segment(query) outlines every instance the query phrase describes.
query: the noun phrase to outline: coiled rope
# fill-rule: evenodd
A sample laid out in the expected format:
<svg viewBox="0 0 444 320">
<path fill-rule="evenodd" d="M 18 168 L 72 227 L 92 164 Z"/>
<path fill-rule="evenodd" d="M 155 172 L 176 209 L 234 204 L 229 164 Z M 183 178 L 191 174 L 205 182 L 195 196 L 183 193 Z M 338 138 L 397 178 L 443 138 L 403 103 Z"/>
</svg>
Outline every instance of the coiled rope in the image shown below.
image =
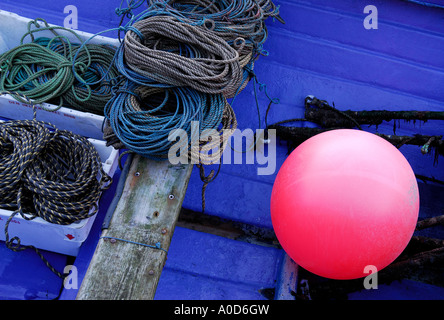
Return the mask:
<svg viewBox="0 0 444 320">
<path fill-rule="evenodd" d="M 239 62 L 242 68 L 248 65 L 251 70 L 253 67 L 253 62 L 256 61 L 259 55 L 268 55 L 267 51 L 262 48 L 268 36 L 267 28 L 264 21 L 269 17 L 275 18 L 284 23 L 283 19 L 279 16 L 279 7 L 269 0 L 191 0 L 187 1 L 171 0 L 150 0 L 151 5 L 149 9 L 136 16 L 132 17 L 130 24 L 141 20 L 160 15 L 169 15 L 181 22 L 208 30 L 234 48 L 239 54 Z M 119 13 L 125 12 L 128 17 L 131 8 L 124 10 L 119 10 Z M 244 78 L 251 75 L 248 71 L 244 69 Z M 244 88 L 248 81 L 243 83 Z"/>
<path fill-rule="evenodd" d="M 261 46 L 265 41 L 267 37 L 267 29 L 264 22 L 268 17 L 276 18 L 280 21 L 283 22 L 279 15 L 279 7 L 274 5 L 272 1 L 268 0 L 222 0 L 218 1 L 208 0 L 192 0 L 188 1 L 172 0 L 155 0 L 151 2 L 168 14 L 185 19 L 192 24 L 205 26 L 234 46 L 236 38 L 241 38 L 245 39 L 246 45 L 245 50 L 262 50 Z"/>
<path fill-rule="evenodd" d="M 268 36 L 265 20 L 270 16 L 283 22 L 279 15 L 279 7 L 269 0 L 150 0 L 148 9 L 135 16 L 132 10 L 141 6 L 141 1 L 129 1 L 127 9 L 118 8 L 115 12 L 123 17 L 118 30 L 126 33 L 117 51 L 116 64 L 119 71 L 125 78 L 123 87 L 114 89 L 116 94 L 107 105 L 105 112 L 107 120 L 104 137 L 108 144 L 120 148 L 125 148 L 144 156 L 165 159 L 172 144 L 168 139 L 170 133 L 183 128 L 188 136 L 187 157 L 192 160 L 197 156 L 201 179 L 204 183 L 202 194 L 203 212 L 205 208 L 205 190 L 208 184 L 215 179 L 220 170 L 220 164 L 217 173 L 213 170 L 206 177 L 203 164 L 218 163 L 229 138 L 237 127 L 236 115 L 226 99 L 235 98 L 255 76 L 253 71 L 254 63 L 260 55 L 269 55 L 262 47 Z M 190 126 L 191 121 L 204 121 L 207 117 L 218 120 L 203 126 L 217 131 L 219 138 L 215 139 L 200 136 L 202 125 L 198 137 L 191 137 Z M 131 20 L 122 27 L 124 16 Z M 163 98 L 153 97 L 160 94 Z"/>
<path fill-rule="evenodd" d="M 167 84 L 176 87 L 188 86 L 201 92 L 213 94 L 222 94 L 226 97 L 233 97 L 242 82 L 242 70 L 240 65 L 238 52 L 211 31 L 182 22 L 170 16 L 152 16 L 136 22 L 126 34 L 124 41 L 124 54 L 126 65 L 135 72 L 151 80 L 147 85 L 155 83 Z M 120 67 L 119 72 L 125 73 Z M 133 28 L 138 29 L 137 34 Z"/>
<path fill-rule="evenodd" d="M 49 111 L 54 111 L 65 105 L 78 110 L 91 112 L 102 115 L 105 104 L 111 97 L 111 81 L 119 75 L 113 63 L 116 48 L 106 45 L 89 44 L 82 46 L 82 39 L 73 30 L 55 26 L 49 26 L 44 19 L 36 19 L 28 23 L 28 30 L 23 36 L 18 46 L 0 55 L 0 90 L 16 92 L 26 96 L 38 104 L 45 102 L 54 103 L 57 107 Z M 40 37 L 36 39 L 34 34 L 49 30 L 54 35 L 52 38 Z M 58 32 L 63 31 L 78 41 L 73 43 L 65 36 Z M 31 43 L 23 43 L 27 36 L 31 39 Z M 21 97 L 17 97 L 18 100 L 24 102 Z M 43 27 L 39 24 L 43 22 Z"/>
<path fill-rule="evenodd" d="M 106 128 L 105 139 L 112 145 L 126 148 L 148 157 L 166 158 L 167 152 L 171 144 L 167 139 L 168 133 L 175 129 L 183 129 L 189 134 L 190 121 L 201 121 L 203 117 L 187 110 L 205 110 L 200 106 L 205 106 L 216 119 L 221 119 L 220 96 L 225 100 L 234 97 L 242 91 L 253 76 L 254 62 L 259 54 L 267 55 L 261 46 L 267 37 L 264 20 L 268 17 L 279 17 L 279 9 L 270 0 L 233 0 L 227 1 L 191 0 L 185 1 L 169 0 L 151 0 L 148 8 L 137 15 L 132 15 L 132 10 L 141 6 L 140 2 L 130 1 L 127 9 L 117 8 L 116 13 L 131 19 L 127 24 L 117 29 L 125 31 L 125 37 L 117 51 L 116 64 L 119 71 L 126 79 L 124 87 L 115 89 L 116 94 L 107 105 L 105 114 L 110 128 Z M 140 117 L 139 94 L 142 87 L 156 88 L 162 91 L 145 90 L 145 92 L 162 92 L 182 106 L 175 112 L 162 115 L 162 123 L 155 117 Z M 165 103 L 157 107 L 147 103 L 143 111 L 147 115 L 165 107 Z M 211 148 L 211 144 L 204 139 L 198 142 L 201 148 Z M 226 114 L 235 119 L 231 106 L 224 109 Z M 214 122 L 212 129 L 220 130 L 220 123 Z M 183 98 L 184 91 L 190 98 Z M 190 100 L 195 106 L 187 105 Z M 139 85 L 138 93 L 133 91 Z M 150 94 L 145 99 L 153 99 Z"/>
<path fill-rule="evenodd" d="M 40 255 L 48 266 L 48 263 L 34 246 L 30 245 L 22 246 L 19 237 L 9 237 L 9 224 L 18 213 L 24 220 L 32 220 L 39 217 L 51 223 L 62 225 L 67 225 L 94 215 L 98 211 L 97 203 L 103 190 L 107 188 L 112 180 L 110 176 L 103 170 L 100 157 L 97 151 L 90 141 L 83 137 L 65 130 L 60 130 L 49 123 L 35 120 L 35 108 L 34 119 L 0 122 L 0 208 L 13 211 L 5 225 L 6 246 L 15 251 L 21 251 L 29 248 L 34 250 Z M 5 92 L 0 93 L 17 96 L 17 93 Z M 58 276 L 62 275 L 51 268 Z M 20 97 L 30 103 L 28 98 Z"/>
<path fill-rule="evenodd" d="M 109 145 L 123 144 L 123 146 L 145 157 L 158 160 L 167 158 L 168 152 L 175 141 L 170 141 L 169 136 L 182 129 L 186 136 L 185 154 L 191 159 L 198 159 L 205 163 L 217 162 L 219 153 L 210 153 L 210 151 L 226 146 L 224 142 L 229 136 L 228 132 L 234 131 L 237 127 L 237 122 L 233 110 L 222 95 L 209 95 L 199 92 L 187 87 L 157 88 L 138 86 L 131 82 L 127 82 L 109 102 L 105 109 L 105 115 L 112 130 L 105 129 L 105 139 Z M 221 128 L 217 131 L 220 138 L 213 141 L 202 141 L 202 133 L 206 130 L 218 128 L 221 124 Z M 199 126 L 198 132 L 192 132 L 192 121 L 198 122 Z M 200 147 L 196 149 L 191 147 L 196 144 Z M 119 140 L 112 139 L 114 134 Z"/>
</svg>

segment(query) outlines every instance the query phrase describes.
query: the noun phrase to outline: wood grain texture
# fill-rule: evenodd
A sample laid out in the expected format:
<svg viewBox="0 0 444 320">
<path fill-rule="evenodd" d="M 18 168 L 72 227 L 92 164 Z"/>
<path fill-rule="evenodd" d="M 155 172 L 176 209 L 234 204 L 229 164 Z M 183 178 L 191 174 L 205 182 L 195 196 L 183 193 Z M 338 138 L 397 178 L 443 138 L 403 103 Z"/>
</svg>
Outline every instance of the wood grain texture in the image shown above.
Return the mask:
<svg viewBox="0 0 444 320">
<path fill-rule="evenodd" d="M 146 300 L 153 299 L 162 270 L 168 254 L 162 250 L 124 241 L 112 239 L 117 238 L 153 246 L 159 243 L 161 248 L 168 250 L 185 194 L 193 165 L 172 165 L 167 161 L 159 162 L 147 159 L 137 155 L 132 162 L 122 195 L 111 220 L 109 228 L 104 230 L 77 296 L 77 300 Z"/>
</svg>

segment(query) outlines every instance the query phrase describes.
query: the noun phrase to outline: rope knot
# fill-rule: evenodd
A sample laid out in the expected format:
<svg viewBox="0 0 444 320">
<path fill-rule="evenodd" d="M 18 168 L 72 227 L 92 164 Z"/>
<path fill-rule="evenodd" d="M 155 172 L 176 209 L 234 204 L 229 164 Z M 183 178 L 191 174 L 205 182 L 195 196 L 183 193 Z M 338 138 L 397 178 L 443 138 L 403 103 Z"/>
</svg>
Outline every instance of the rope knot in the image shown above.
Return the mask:
<svg viewBox="0 0 444 320">
<path fill-rule="evenodd" d="M 258 49 L 258 53 L 263 56 L 269 56 L 269 51 L 268 51 L 264 49 L 260 49 L 259 51 Z"/>
<path fill-rule="evenodd" d="M 28 247 L 22 247 L 21 244 L 21 240 L 16 236 L 12 238 L 5 242 L 7 248 L 13 251 L 22 251 Z"/>
<path fill-rule="evenodd" d="M 118 30 L 121 31 L 123 31 L 125 33 L 129 31 L 131 31 L 135 33 L 139 38 L 141 42 L 144 42 L 145 40 L 145 38 L 143 34 L 135 27 L 130 25 L 130 26 L 123 27 L 125 26 L 119 26 Z"/>
<path fill-rule="evenodd" d="M 241 52 L 244 47 L 245 47 L 246 41 L 244 38 L 240 37 L 239 37 L 235 39 L 233 45 L 235 49 L 239 52 Z"/>
<path fill-rule="evenodd" d="M 214 20 L 210 19 L 203 18 L 201 22 L 201 25 L 205 27 L 206 29 L 210 31 L 214 31 L 216 24 Z"/>
<path fill-rule="evenodd" d="M 266 84 L 258 82 L 259 86 L 259 89 L 261 92 L 266 90 L 267 87 Z"/>
<path fill-rule="evenodd" d="M 72 67 L 72 63 L 68 61 L 63 61 L 59 63 L 56 67 L 57 71 L 59 71 L 64 68 L 70 68 Z M 84 72 L 83 70 L 82 73 Z M 76 65 L 77 67 L 77 64 Z"/>
<path fill-rule="evenodd" d="M 253 65 L 250 63 L 248 64 L 243 68 L 245 72 L 247 72 L 249 77 L 253 78 L 256 78 L 256 75 L 253 69 Z"/>
<path fill-rule="evenodd" d="M 133 16 L 131 10 L 132 12 L 131 8 L 127 8 L 123 9 L 119 8 L 116 8 L 115 11 L 116 15 L 120 17 L 120 16 L 124 15 L 128 18 L 131 18 Z"/>
<path fill-rule="evenodd" d="M 2 72 L 8 70 L 10 67 L 10 61 L 8 60 L 4 60 L 0 61 L 0 72 Z"/>
<path fill-rule="evenodd" d="M 88 66 L 83 62 L 76 62 L 75 64 L 74 62 L 74 67 L 77 73 L 82 74 L 83 74 L 88 70 Z M 68 62 L 65 62 L 66 65 L 61 64 L 59 64 L 63 66 L 61 67 L 65 67 L 67 66 L 72 67 L 72 63 Z M 84 85 L 85 84 L 87 83 L 83 81 Z"/>
</svg>

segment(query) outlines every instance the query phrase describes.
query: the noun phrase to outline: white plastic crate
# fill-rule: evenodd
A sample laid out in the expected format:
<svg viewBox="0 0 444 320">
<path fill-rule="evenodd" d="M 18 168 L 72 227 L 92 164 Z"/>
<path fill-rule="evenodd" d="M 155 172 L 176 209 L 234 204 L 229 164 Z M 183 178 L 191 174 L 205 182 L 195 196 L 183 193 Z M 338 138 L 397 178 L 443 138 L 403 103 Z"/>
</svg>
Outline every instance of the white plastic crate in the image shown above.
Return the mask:
<svg viewBox="0 0 444 320">
<path fill-rule="evenodd" d="M 9 225 L 9 233 L 10 237 L 19 236 L 22 245 L 32 245 L 41 249 L 73 256 L 77 255 L 81 245 L 87 238 L 93 223 L 97 215 L 78 221 L 69 225 L 59 225 L 48 222 L 39 217 L 32 220 L 25 220 L 18 213 L 11 221 Z M 112 177 L 116 171 L 118 160 L 118 151 L 111 147 L 107 147 L 104 141 L 89 139 L 95 147 L 100 155 L 104 171 Z M 4 227 L 7 220 L 13 212 L 0 209 L 0 240 L 5 241 Z"/>
<path fill-rule="evenodd" d="M 48 121 L 56 126 L 90 138 L 98 139 L 102 139 L 102 126 L 104 117 L 63 107 L 54 112 L 45 112 L 41 110 L 37 114 L 37 120 Z M 21 37 L 28 31 L 28 23 L 38 17 L 30 19 L 16 15 L 18 14 L 0 10 L 0 54 L 19 45 Z M 0 96 L 0 117 L 20 120 L 32 118 L 32 109 L 29 105 L 18 102 L 10 96 Z M 98 36 L 91 39 L 90 43 L 105 43 L 116 46 L 120 45 L 118 40 L 107 37 Z M 78 39 L 74 37 L 72 33 L 60 30 L 58 32 L 74 42 L 78 42 Z M 85 41 L 92 37 L 92 34 L 76 30 L 74 31 Z M 41 36 L 54 37 L 50 31 L 40 31 L 37 36 Z M 50 109 L 55 109 L 56 106 L 49 104 L 41 104 Z M 29 42 L 29 37 L 24 40 Z"/>
<path fill-rule="evenodd" d="M 22 245 L 32 245 L 38 248 L 72 256 L 76 256 L 81 246 L 88 236 L 95 219 L 96 215 L 69 225 L 64 226 L 50 223 L 38 218 L 28 221 L 16 215 L 9 225 L 9 231 L 10 237 L 19 236 Z M 117 167 L 119 154 L 113 147 L 107 147 L 103 140 L 102 125 L 105 117 L 62 107 L 54 112 L 45 111 L 37 105 L 37 120 L 48 121 L 58 128 L 69 130 L 75 133 L 89 138 L 97 150 L 101 158 L 104 171 L 113 177 Z M 26 32 L 28 22 L 34 19 L 23 18 L 13 13 L 0 10 L 0 54 L 18 45 L 22 36 Z M 0 117 L 15 120 L 33 119 L 33 110 L 31 106 L 17 101 L 9 95 L 2 95 L 0 99 Z M 13 212 L 0 209 L 0 240 L 5 241 L 4 227 L 7 220 Z M 105 43 L 118 45 L 118 40 L 100 36 L 93 39 L 92 43 Z M 84 40 L 89 39 L 93 34 L 76 31 Z M 56 107 L 50 104 L 45 104 L 47 108 L 52 109 Z M 53 36 L 49 32 L 48 37 Z M 67 37 L 71 35 L 66 32 Z"/>
<path fill-rule="evenodd" d="M 59 128 L 71 131 L 74 133 L 90 138 L 99 140 L 103 139 L 102 126 L 104 117 L 90 113 L 83 112 L 63 107 L 56 111 L 50 112 L 43 110 L 41 106 L 38 104 L 36 119 L 39 120 L 49 122 Z M 31 105 L 17 101 L 9 95 L 0 95 L 0 117 L 17 120 L 29 120 L 33 118 L 33 109 Z M 54 108 L 55 106 L 45 103 L 44 105 L 48 108 Z"/>
</svg>

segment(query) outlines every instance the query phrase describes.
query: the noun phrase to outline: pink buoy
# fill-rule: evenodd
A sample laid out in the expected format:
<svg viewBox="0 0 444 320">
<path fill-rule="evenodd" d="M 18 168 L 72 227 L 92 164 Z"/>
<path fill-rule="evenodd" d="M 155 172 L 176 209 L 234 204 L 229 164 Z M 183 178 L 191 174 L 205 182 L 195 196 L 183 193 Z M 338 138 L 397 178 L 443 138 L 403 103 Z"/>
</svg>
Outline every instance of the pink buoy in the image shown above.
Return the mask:
<svg viewBox="0 0 444 320">
<path fill-rule="evenodd" d="M 379 271 L 395 260 L 406 247 L 412 236 L 417 222 L 419 211 L 419 196 L 418 187 L 414 172 L 403 154 L 391 144 L 378 136 L 364 131 L 348 129 L 338 129 L 319 134 L 305 141 L 292 152 L 281 167 L 274 182 L 271 198 L 271 217 L 274 230 L 279 241 L 286 253 L 303 268 L 320 276 L 333 279 L 352 279 L 368 276 L 368 266 L 375 267 Z"/>
</svg>

